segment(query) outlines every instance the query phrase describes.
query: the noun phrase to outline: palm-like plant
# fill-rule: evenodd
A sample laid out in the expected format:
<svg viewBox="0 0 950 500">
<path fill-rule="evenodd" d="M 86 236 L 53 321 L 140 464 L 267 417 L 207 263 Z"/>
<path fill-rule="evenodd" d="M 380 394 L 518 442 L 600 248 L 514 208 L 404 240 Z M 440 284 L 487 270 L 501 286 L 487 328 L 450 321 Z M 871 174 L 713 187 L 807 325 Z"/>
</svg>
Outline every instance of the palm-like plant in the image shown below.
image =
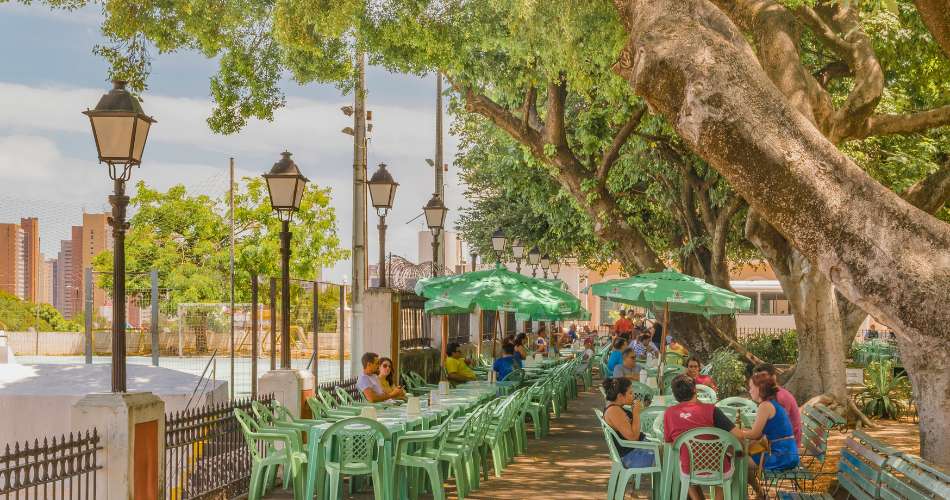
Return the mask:
<svg viewBox="0 0 950 500">
<path fill-rule="evenodd" d="M 894 375 L 894 361 L 889 359 L 870 363 L 865 372 L 865 383 L 864 387 L 857 397 L 864 413 L 869 416 L 884 418 L 897 418 L 904 413 L 909 405 L 912 390 L 905 374 Z"/>
</svg>

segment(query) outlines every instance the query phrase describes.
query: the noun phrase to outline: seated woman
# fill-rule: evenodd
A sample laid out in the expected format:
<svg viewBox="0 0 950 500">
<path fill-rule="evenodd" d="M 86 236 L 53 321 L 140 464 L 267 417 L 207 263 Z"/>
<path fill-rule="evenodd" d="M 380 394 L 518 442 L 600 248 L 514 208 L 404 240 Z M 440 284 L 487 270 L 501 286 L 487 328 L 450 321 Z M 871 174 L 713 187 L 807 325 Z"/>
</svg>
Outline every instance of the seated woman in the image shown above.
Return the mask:
<svg viewBox="0 0 950 500">
<path fill-rule="evenodd" d="M 749 390 L 751 398 L 758 403 L 756 419 L 751 428 L 739 430 L 739 435 L 745 439 L 756 440 L 764 436 L 768 441 L 770 452 L 751 455 L 754 463 L 750 463 L 750 468 L 758 465 L 769 471 L 781 471 L 796 467 L 799 462 L 798 449 L 790 420 L 786 411 L 776 399 L 778 388 L 773 378 L 762 372 L 753 374 L 749 381 Z M 750 471 L 749 482 L 760 498 L 766 498 L 765 492 L 758 483 L 754 471 Z"/>
<path fill-rule="evenodd" d="M 643 441 L 645 437 L 640 428 L 640 418 L 641 402 L 634 396 L 631 380 L 624 378 L 608 378 L 603 381 L 603 388 L 605 392 L 608 404 L 604 412 L 604 420 L 621 438 L 631 441 Z M 654 456 L 652 451 L 643 449 L 622 447 L 619 443 L 615 443 L 623 464 L 627 468 L 639 468 L 652 466 L 654 462 Z M 631 410 L 624 409 L 624 405 L 631 405 Z"/>
<path fill-rule="evenodd" d="M 514 355 L 517 360 L 522 363 L 527 359 L 528 355 L 528 351 L 525 344 L 527 337 L 525 333 L 520 333 L 515 336 L 513 343 L 515 349 L 515 353 Z"/>
<path fill-rule="evenodd" d="M 693 356 L 688 359 L 686 366 L 686 374 L 694 380 L 695 384 L 701 384 L 711 388 L 718 392 L 719 390 L 711 376 L 701 374 L 702 365 L 698 357 Z"/>
<path fill-rule="evenodd" d="M 397 387 L 394 381 L 395 378 L 393 370 L 393 363 L 391 359 L 387 357 L 381 357 L 379 361 L 380 364 L 378 377 L 379 379 L 380 385 L 385 393 L 393 393 Z M 395 397 L 392 399 L 406 399 L 406 395 L 402 394 L 403 395 Z"/>
</svg>

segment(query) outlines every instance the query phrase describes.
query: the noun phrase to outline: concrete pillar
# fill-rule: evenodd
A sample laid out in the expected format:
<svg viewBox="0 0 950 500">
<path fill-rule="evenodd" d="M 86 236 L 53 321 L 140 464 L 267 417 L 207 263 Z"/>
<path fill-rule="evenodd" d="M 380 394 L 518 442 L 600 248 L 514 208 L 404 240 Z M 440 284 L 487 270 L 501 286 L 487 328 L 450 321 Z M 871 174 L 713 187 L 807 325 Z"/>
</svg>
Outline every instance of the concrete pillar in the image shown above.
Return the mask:
<svg viewBox="0 0 950 500">
<path fill-rule="evenodd" d="M 260 378 L 258 384 L 258 395 L 273 394 L 274 398 L 290 410 L 294 417 L 299 418 L 305 414 L 309 414 L 309 410 L 306 404 L 306 399 L 315 395 L 315 386 L 313 374 L 307 370 L 289 369 L 278 369 L 266 372 Z"/>
<path fill-rule="evenodd" d="M 100 434 L 102 450 L 100 457 L 102 468 L 96 475 L 96 490 L 98 499 L 109 500 L 129 499 L 144 500 L 158 500 L 160 496 L 160 482 L 164 476 L 165 404 L 160 398 L 149 392 L 132 392 L 128 393 L 104 393 L 90 394 L 79 400 L 71 409 L 71 428 L 81 430 L 96 428 Z"/>
</svg>

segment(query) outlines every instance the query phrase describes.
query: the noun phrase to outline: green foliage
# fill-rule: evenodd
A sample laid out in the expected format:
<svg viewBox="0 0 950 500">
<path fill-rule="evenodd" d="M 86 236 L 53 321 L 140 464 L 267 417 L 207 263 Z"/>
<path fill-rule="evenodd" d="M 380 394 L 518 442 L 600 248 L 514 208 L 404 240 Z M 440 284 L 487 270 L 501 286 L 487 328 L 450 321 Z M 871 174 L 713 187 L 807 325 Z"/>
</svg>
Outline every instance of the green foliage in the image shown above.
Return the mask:
<svg viewBox="0 0 950 500">
<path fill-rule="evenodd" d="M 720 399 L 728 397 L 744 395 L 746 392 L 746 381 L 745 364 L 742 362 L 737 353 L 730 349 L 724 347 L 713 352 L 707 364 L 710 366 L 710 376 L 715 380 L 719 390 L 719 395 Z"/>
<path fill-rule="evenodd" d="M 765 362 L 773 364 L 790 364 L 794 363 L 798 355 L 798 339 L 796 330 L 788 330 L 779 335 L 769 334 L 755 334 L 739 338 L 739 343 L 750 352 Z"/>
<path fill-rule="evenodd" d="M 22 300 L 15 296 L 6 292 L 0 292 L 0 328 L 12 331 L 24 331 L 30 328 L 40 332 L 81 331 L 80 323 L 66 320 L 54 307 L 48 304 L 35 304 Z"/>
<path fill-rule="evenodd" d="M 181 302 L 225 301 L 228 297 L 230 231 L 225 200 L 202 195 L 190 195 L 182 185 L 174 186 L 165 192 L 159 192 L 140 182 L 129 206 L 133 214 L 126 242 L 128 289 L 149 289 L 148 271 L 158 269 L 161 288 L 169 290 L 170 308 Z M 279 222 L 272 212 L 263 179 L 243 179 L 235 195 L 235 277 L 237 301 L 249 301 L 251 275 L 279 276 Z M 311 280 L 322 266 L 329 266 L 349 255 L 342 247 L 337 233 L 335 212 L 330 205 L 330 190 L 310 185 L 302 201 L 301 207 L 292 224 L 291 276 Z M 96 256 L 94 269 L 101 272 L 98 285 L 107 289 L 111 288 L 112 254 L 108 251 Z"/>
<path fill-rule="evenodd" d="M 897 419 L 907 411 L 911 397 L 911 388 L 909 380 L 905 374 L 895 374 L 894 363 L 891 359 L 878 362 L 871 362 L 865 370 L 865 384 L 857 398 L 864 414 L 872 417 Z"/>
</svg>

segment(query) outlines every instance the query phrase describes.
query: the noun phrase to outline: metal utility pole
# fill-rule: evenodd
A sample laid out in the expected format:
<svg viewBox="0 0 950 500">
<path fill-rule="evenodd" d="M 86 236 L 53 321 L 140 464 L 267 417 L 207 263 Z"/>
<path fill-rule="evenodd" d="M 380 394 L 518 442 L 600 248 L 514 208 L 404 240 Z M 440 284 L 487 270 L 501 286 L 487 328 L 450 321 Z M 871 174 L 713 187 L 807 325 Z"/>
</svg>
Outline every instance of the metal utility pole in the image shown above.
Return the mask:
<svg viewBox="0 0 950 500">
<path fill-rule="evenodd" d="M 442 96 L 443 92 L 441 72 L 437 72 L 436 121 L 436 137 L 434 167 L 435 193 L 445 204 L 444 187 L 443 133 L 443 113 Z M 444 238 L 444 231 L 440 231 L 433 235 L 433 262 L 434 268 L 438 270 L 443 268 L 444 264 L 444 249 L 442 249 L 442 245 Z"/>
<path fill-rule="evenodd" d="M 234 213 L 235 209 L 234 200 L 234 158 L 231 157 L 229 163 L 229 207 L 230 229 L 230 252 L 229 259 L 230 287 L 230 364 L 230 376 L 229 380 L 230 396 L 230 400 L 233 401 L 235 394 L 235 324 L 234 319 L 235 309 L 235 226 Z"/>
<path fill-rule="evenodd" d="M 363 52 L 358 52 L 356 57 L 357 73 L 357 83 L 354 92 L 353 132 L 354 142 L 353 189 L 354 195 L 353 204 L 352 277 L 352 324 L 350 334 L 351 373 L 359 373 L 359 359 L 362 353 L 363 317 L 363 295 L 366 285 L 366 214 L 367 208 L 366 197 L 366 120 L 365 97 L 365 56 Z"/>
</svg>

